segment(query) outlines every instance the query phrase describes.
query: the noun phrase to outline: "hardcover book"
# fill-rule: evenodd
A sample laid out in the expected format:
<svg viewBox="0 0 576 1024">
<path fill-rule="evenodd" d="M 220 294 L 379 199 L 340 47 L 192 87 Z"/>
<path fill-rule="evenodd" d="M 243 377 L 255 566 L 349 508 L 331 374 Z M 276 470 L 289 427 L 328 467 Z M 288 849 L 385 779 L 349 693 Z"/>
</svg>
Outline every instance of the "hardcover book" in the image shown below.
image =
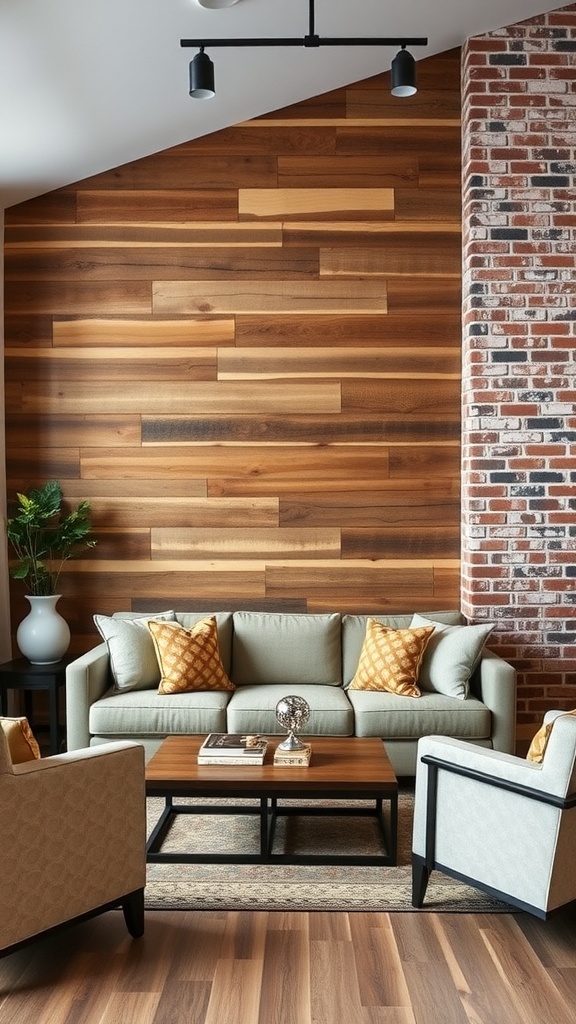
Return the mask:
<svg viewBox="0 0 576 1024">
<path fill-rule="evenodd" d="M 198 763 L 211 764 L 225 763 L 250 764 L 263 764 L 264 758 L 268 744 L 266 740 L 257 735 L 245 734 L 231 734 L 211 733 L 205 739 L 198 751 Z"/>
</svg>

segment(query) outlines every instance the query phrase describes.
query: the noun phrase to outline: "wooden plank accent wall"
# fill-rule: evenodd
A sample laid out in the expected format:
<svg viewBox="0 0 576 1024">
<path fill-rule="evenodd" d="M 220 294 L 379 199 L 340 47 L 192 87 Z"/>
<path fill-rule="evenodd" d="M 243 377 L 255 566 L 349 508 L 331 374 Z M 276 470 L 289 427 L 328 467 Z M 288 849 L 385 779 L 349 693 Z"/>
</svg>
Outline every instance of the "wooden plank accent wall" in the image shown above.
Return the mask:
<svg viewBox="0 0 576 1024">
<path fill-rule="evenodd" d="M 5 254 L 7 465 L 8 495 L 53 477 L 61 481 L 66 499 L 91 501 L 98 547 L 65 569 L 60 608 L 72 627 L 72 650 L 79 653 L 95 643 L 92 615 L 116 610 L 253 608 L 302 611 L 428 610 L 459 606 L 461 253 L 460 170 L 460 53 L 454 50 L 420 63 L 420 92 L 404 102 L 391 98 L 386 74 L 103 173 L 6 211 Z M 21 586 L 12 584 L 13 631 L 27 610 Z"/>
</svg>

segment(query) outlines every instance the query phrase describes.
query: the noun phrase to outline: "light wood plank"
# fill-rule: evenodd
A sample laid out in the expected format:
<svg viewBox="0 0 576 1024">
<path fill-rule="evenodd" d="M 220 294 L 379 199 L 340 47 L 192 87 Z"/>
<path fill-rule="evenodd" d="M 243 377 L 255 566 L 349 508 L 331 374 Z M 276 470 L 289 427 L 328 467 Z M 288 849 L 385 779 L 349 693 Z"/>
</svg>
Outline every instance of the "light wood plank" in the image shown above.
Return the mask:
<svg viewBox="0 0 576 1024">
<path fill-rule="evenodd" d="M 215 528 L 177 529 L 153 528 L 151 532 L 151 543 L 152 559 L 170 559 L 265 559 L 340 558 L 340 530 L 321 528 L 277 528 L 273 529 L 259 528 L 255 525 L 248 527 L 235 527 L 233 531 Z M 244 522 L 249 518 L 244 514 Z"/>
<path fill-rule="evenodd" d="M 226 530 L 238 530 L 249 522 L 252 529 L 261 531 L 278 527 L 278 498 L 235 498 L 179 497 L 172 494 L 168 501 L 166 496 L 110 497 L 107 493 L 106 497 L 92 496 L 90 500 L 91 510 L 96 521 L 112 526 L 116 529 L 142 527 L 151 528 L 157 544 L 161 546 L 163 537 L 172 538 L 176 542 L 181 533 L 202 534 L 206 521 L 212 524 L 210 530 Z"/>
<path fill-rule="evenodd" d="M 194 385 L 193 403 L 196 413 L 232 412 L 241 413 L 264 413 L 338 412 L 340 408 L 340 388 L 338 383 L 318 383 L 314 384 L 278 382 L 223 382 L 215 383 L 200 381 Z M 98 404 L 102 413 L 109 414 L 141 413 L 144 409 L 149 414 L 184 414 L 190 409 L 192 397 L 189 384 L 172 381 L 139 382 L 135 380 L 124 380 L 101 390 L 98 396 Z M 9 383 L 6 390 L 8 411 L 38 413 L 46 415 L 90 413 L 94 407 L 94 387 L 89 381 L 63 382 L 50 380 L 43 383 L 31 382 L 25 393 Z"/>
<path fill-rule="evenodd" d="M 54 345 L 60 347 L 94 346 L 98 348 L 109 346 L 114 348 L 132 346 L 139 348 L 146 347 L 178 348 L 190 345 L 194 347 L 234 344 L 234 320 L 230 318 L 213 320 L 204 319 L 140 320 L 95 318 L 91 319 L 54 320 L 53 329 Z"/>
<path fill-rule="evenodd" d="M 243 960 L 220 960 L 216 967 L 211 997 L 208 1005 L 204 1024 L 220 1024 L 224 1021 L 228 1024 L 258 1024 L 259 996 L 263 966 L 261 961 Z"/>
<path fill-rule="evenodd" d="M 281 930 L 276 930 L 270 925 L 267 931 L 259 1011 L 259 1024 L 289 1024 L 294 1021 L 300 1024 L 313 1024 L 310 1001 L 310 951 L 306 922 L 302 922 L 301 929 L 293 925 L 291 929 L 285 927 Z"/>
<path fill-rule="evenodd" d="M 382 284 L 362 281 L 345 282 L 323 281 L 281 281 L 253 280 L 250 286 L 239 282 L 225 282 L 214 280 L 205 282 L 181 281 L 153 282 L 153 311 L 160 314 L 173 313 L 248 313 L 264 315 L 285 312 L 314 314 L 339 311 L 347 313 L 364 312 L 386 312 L 387 308 L 385 289 Z"/>
<path fill-rule="evenodd" d="M 394 214 L 394 190 L 390 188 L 344 188 L 310 188 L 306 189 L 290 188 L 274 188 L 272 189 L 240 189 L 238 196 L 238 209 L 240 217 L 269 218 L 305 218 L 332 217 L 357 218 L 360 213 L 367 217 L 371 214 L 383 217 L 385 213 Z"/>
</svg>

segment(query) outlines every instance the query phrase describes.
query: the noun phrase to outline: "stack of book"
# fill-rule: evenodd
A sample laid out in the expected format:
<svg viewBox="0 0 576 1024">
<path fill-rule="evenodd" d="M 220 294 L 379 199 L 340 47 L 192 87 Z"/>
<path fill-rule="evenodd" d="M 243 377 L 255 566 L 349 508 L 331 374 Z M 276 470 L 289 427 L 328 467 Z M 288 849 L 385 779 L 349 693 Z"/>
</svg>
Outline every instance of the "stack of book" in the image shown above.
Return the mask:
<svg viewBox="0 0 576 1024">
<path fill-rule="evenodd" d="M 199 764 L 230 764 L 263 765 L 268 744 L 267 740 L 256 735 L 219 733 L 211 733 L 206 738 L 199 749 L 197 759 Z"/>
</svg>

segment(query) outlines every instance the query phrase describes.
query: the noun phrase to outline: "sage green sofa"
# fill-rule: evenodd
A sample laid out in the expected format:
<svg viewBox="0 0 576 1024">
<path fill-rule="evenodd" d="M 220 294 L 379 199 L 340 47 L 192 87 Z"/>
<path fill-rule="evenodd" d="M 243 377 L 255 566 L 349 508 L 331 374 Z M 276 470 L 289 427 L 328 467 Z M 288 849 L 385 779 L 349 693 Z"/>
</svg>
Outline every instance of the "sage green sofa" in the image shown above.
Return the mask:
<svg viewBox="0 0 576 1024">
<path fill-rule="evenodd" d="M 304 614 L 238 611 L 216 613 L 219 649 L 224 668 L 234 684 L 234 691 L 207 691 L 162 695 L 157 692 L 159 677 L 128 689 L 118 689 L 111 671 L 109 646 L 104 642 L 77 659 L 67 667 L 67 741 L 69 750 L 124 739 L 141 741 L 149 758 L 166 735 L 218 732 L 281 734 L 274 710 L 280 697 L 294 693 L 306 699 L 312 711 L 306 730 L 307 735 L 381 736 L 397 775 L 415 775 L 417 743 L 422 736 L 439 734 L 466 740 L 491 749 L 513 754 L 515 746 L 516 680 L 514 668 L 485 647 L 471 677 L 465 700 L 432 690 L 424 690 L 419 698 L 347 689 L 358 666 L 368 615 Z M 465 619 L 457 612 L 420 613 L 445 627 L 465 625 Z M 413 615 L 375 616 L 371 617 L 396 630 L 411 626 Z M 210 613 L 165 613 L 187 628 Z M 143 618 L 137 613 L 118 613 L 108 621 Z"/>
</svg>

